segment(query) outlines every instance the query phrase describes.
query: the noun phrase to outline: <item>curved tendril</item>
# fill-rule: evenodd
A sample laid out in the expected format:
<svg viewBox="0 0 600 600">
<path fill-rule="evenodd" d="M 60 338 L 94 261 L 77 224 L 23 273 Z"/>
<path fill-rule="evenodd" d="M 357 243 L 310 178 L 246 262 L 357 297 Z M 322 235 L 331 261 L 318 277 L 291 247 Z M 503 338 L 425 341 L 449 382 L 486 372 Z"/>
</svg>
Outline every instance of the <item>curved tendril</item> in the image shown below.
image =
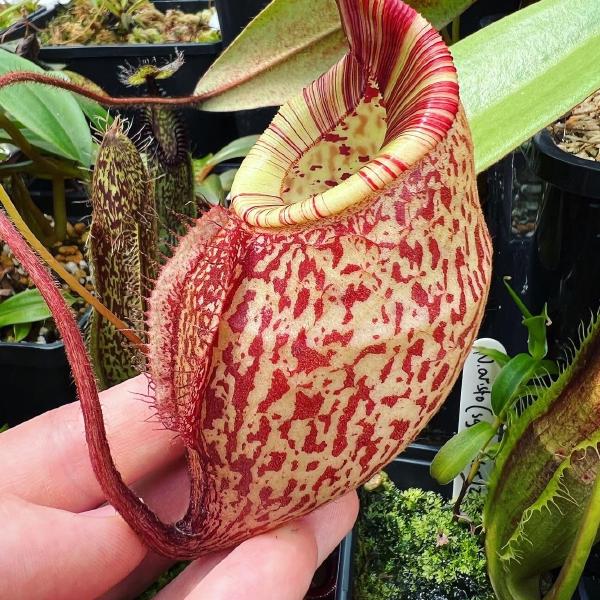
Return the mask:
<svg viewBox="0 0 600 600">
<path fill-rule="evenodd" d="M 185 96 L 173 98 L 163 97 L 129 97 L 117 98 L 104 94 L 98 93 L 71 82 L 53 76 L 30 72 L 13 72 L 0 76 L 0 89 L 18 84 L 29 83 L 36 83 L 66 90 L 95 101 L 103 106 L 116 108 L 121 107 L 144 106 L 154 106 L 166 108 L 191 108 L 211 95 L 209 94 Z"/>
</svg>

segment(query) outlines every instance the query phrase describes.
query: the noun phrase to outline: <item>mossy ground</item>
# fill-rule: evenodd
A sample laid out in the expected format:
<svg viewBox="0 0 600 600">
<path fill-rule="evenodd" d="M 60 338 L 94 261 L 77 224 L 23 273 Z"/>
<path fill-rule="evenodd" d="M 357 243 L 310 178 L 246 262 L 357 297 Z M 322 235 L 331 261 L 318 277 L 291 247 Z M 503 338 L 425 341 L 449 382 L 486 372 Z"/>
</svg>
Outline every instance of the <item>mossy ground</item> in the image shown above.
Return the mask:
<svg viewBox="0 0 600 600">
<path fill-rule="evenodd" d="M 483 501 L 478 495 L 469 495 L 462 507 L 471 519 L 470 523 L 453 521 L 452 506 L 438 494 L 417 489 L 400 490 L 384 475 L 382 484 L 374 490 L 361 492 L 361 512 L 357 523 L 358 539 L 354 565 L 355 585 L 353 599 L 358 600 L 494 600 L 494 596 L 486 572 L 486 562 L 482 542 L 479 536 Z"/>
</svg>

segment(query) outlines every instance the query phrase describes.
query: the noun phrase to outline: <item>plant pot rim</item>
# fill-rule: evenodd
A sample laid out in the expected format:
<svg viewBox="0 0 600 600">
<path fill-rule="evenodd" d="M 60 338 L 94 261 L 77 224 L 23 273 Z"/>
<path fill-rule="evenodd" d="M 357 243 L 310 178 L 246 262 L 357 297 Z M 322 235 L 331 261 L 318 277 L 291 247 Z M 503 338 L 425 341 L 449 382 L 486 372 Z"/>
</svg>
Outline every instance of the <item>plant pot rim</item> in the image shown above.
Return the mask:
<svg viewBox="0 0 600 600">
<path fill-rule="evenodd" d="M 28 349 L 37 350 L 51 351 L 64 346 L 64 341 L 60 338 L 53 342 L 44 344 L 35 342 L 22 341 L 18 342 L 9 342 L 0 340 L 0 349 L 4 352 L 11 349 L 18 350 Z M 85 313 L 77 321 L 80 331 L 86 326 L 91 316 L 92 308 L 89 306 Z"/>
<path fill-rule="evenodd" d="M 12 25 L 0 31 L 0 40 L 2 40 L 2 44 L 22 38 L 24 35 L 27 27 L 23 21 L 18 21 Z M 27 20 L 31 22 L 37 20 L 43 15 L 44 15 L 47 9 L 42 7 L 33 11 L 27 15 Z"/>
<path fill-rule="evenodd" d="M 559 148 L 555 143 L 549 131 L 545 129 L 534 136 L 533 143 L 536 151 L 532 166 L 536 174 L 549 183 L 563 190 L 579 196 L 596 199 L 600 199 L 600 163 L 575 156 Z"/>
<path fill-rule="evenodd" d="M 223 43 L 219 42 L 196 42 L 153 44 L 124 44 L 82 45 L 41 46 L 40 57 L 44 60 L 62 60 L 76 58 L 101 58 L 109 54 L 120 58 L 135 57 L 172 57 L 177 49 L 182 51 L 185 56 L 211 55 L 220 52 Z"/>
</svg>

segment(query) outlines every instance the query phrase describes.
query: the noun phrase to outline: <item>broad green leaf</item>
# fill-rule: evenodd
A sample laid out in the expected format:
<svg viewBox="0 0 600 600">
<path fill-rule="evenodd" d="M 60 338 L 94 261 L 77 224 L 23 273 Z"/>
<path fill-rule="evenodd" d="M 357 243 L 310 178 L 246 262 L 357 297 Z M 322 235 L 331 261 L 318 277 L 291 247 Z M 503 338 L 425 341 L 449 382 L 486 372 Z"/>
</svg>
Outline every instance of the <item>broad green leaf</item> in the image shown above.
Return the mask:
<svg viewBox="0 0 600 600">
<path fill-rule="evenodd" d="M 222 54 L 197 84 L 195 95 L 212 95 L 200 107 L 205 110 L 224 111 L 281 105 L 290 97 L 330 68 L 347 50 L 346 40 L 342 31 L 335 0 L 274 0 L 259 14 Z M 475 0 L 410 0 L 408 3 L 430 20 L 436 28 L 441 28 L 463 12 Z"/>
<path fill-rule="evenodd" d="M 474 141 L 476 169 L 480 173 L 544 127 L 555 120 L 600 87 L 600 2 L 596 0 L 541 0 L 536 3 L 497 22 L 453 45 L 451 49 L 459 75 L 462 101 L 470 123 Z"/>
<path fill-rule="evenodd" d="M 90 165 L 92 146 L 91 134 L 83 113 L 73 96 L 69 92 L 33 84 L 13 86 L 0 90 L 0 108 L 12 118 L 20 123 L 34 134 L 51 145 L 60 156 L 77 162 L 86 167 Z M 23 58 L 0 49 L 0 74 L 16 71 L 44 72 L 38 66 Z"/>
<path fill-rule="evenodd" d="M 14 340 L 18 342 L 24 340 L 28 336 L 30 332 L 32 327 L 32 323 L 30 322 L 28 323 L 21 323 L 13 325 L 13 332 Z"/>
<path fill-rule="evenodd" d="M 504 366 L 498 375 L 492 387 L 491 398 L 491 403 L 494 414 L 499 415 L 505 407 L 508 407 L 516 396 L 520 387 L 530 379 L 540 362 L 528 354 L 523 353 L 515 356 Z"/>
<path fill-rule="evenodd" d="M 195 184 L 195 194 L 201 196 L 209 203 L 214 206 L 222 204 L 225 198 L 225 193 L 222 187 L 220 177 L 215 174 L 211 174 L 200 183 Z"/>
<path fill-rule="evenodd" d="M 223 162 L 237 158 L 242 158 L 246 156 L 259 138 L 259 135 L 249 135 L 234 140 L 210 157 L 209 163 L 215 166 Z"/>
<path fill-rule="evenodd" d="M 198 183 L 202 182 L 217 165 L 228 160 L 245 157 L 249 152 L 258 139 L 260 135 L 249 135 L 234 140 L 214 154 L 211 153 L 193 161 L 194 175 L 195 179 Z"/>
<path fill-rule="evenodd" d="M 544 376 L 549 375 L 554 376 L 559 374 L 559 369 L 557 365 L 554 361 L 547 359 L 542 360 L 534 373 L 534 376 Z"/>
<path fill-rule="evenodd" d="M 30 289 L 19 293 L 3 301 L 0 305 L 0 327 L 30 323 L 44 320 L 50 317 L 51 313 L 46 303 L 37 289 Z M 66 293 L 62 295 L 71 306 L 77 299 Z"/>
<path fill-rule="evenodd" d="M 53 144 L 43 139 L 27 129 L 20 128 L 20 131 L 28 142 L 35 148 L 44 152 L 45 153 L 53 154 L 62 157 L 60 150 L 56 148 Z M 5 143 L 13 143 L 9 135 L 2 129 L 0 129 L 0 142 Z"/>
<path fill-rule="evenodd" d="M 231 190 L 232 184 L 238 169 L 229 169 L 218 175 L 221 181 L 221 185 L 225 193 L 229 193 Z"/>
<path fill-rule="evenodd" d="M 441 484 L 446 484 L 450 482 L 470 464 L 488 441 L 494 436 L 495 430 L 489 422 L 479 422 L 473 426 L 460 432 L 445 443 L 436 455 L 431 465 L 430 474 Z"/>
<path fill-rule="evenodd" d="M 73 94 L 73 96 L 86 116 L 96 129 L 107 130 L 113 121 L 109 111 L 95 101 L 77 94 Z M 105 94 L 105 91 L 99 86 L 87 78 L 77 73 L 70 71 L 55 71 L 54 73 L 62 76 L 76 84 L 89 89 L 100 94 Z"/>
</svg>

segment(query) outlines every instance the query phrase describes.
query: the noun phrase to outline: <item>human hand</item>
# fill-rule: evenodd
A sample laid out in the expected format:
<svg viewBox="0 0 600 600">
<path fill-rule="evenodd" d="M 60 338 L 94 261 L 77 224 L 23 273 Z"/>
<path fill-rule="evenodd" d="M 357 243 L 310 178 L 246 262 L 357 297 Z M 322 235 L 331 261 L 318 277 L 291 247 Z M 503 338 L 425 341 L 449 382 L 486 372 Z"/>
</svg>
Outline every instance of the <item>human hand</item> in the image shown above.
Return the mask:
<svg viewBox="0 0 600 600">
<path fill-rule="evenodd" d="M 14 600 L 85 600 L 99 597 L 105 600 L 134 598 L 173 562 L 149 552 L 111 506 L 103 506 L 104 497 L 91 468 L 79 406 L 74 402 L 0 434 L 0 598 Z M 184 599 L 229 600 L 300 600 L 306 592 L 315 569 L 325 559 L 351 527 L 357 512 L 357 494 L 352 493 L 284 526 L 246 541 L 233 549 L 208 555 L 195 561 L 157 596 L 160 600 Z M 124 479 L 166 521 L 174 521 L 183 515 L 190 495 L 181 444 L 157 422 L 153 411 L 139 396 L 147 393 L 146 378 L 138 377 L 100 394 L 108 436 L 116 464 Z"/>
</svg>

